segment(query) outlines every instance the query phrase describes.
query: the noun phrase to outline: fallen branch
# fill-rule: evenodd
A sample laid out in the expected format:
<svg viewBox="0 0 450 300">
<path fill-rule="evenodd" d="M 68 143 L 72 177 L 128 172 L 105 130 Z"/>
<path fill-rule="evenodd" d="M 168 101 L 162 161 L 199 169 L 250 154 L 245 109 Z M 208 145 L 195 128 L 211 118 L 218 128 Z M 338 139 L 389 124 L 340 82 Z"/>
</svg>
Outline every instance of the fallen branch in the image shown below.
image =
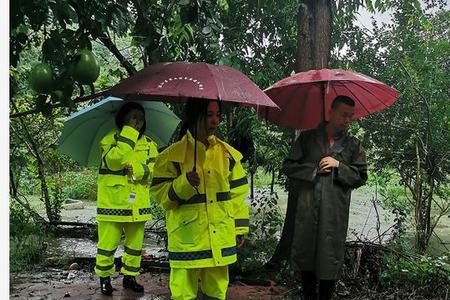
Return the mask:
<svg viewBox="0 0 450 300">
<path fill-rule="evenodd" d="M 54 221 L 49 223 L 51 224 L 49 225 L 58 226 L 71 226 L 86 227 L 90 227 L 92 228 L 97 227 L 97 224 L 91 223 L 72 222 L 64 221 Z"/>
</svg>

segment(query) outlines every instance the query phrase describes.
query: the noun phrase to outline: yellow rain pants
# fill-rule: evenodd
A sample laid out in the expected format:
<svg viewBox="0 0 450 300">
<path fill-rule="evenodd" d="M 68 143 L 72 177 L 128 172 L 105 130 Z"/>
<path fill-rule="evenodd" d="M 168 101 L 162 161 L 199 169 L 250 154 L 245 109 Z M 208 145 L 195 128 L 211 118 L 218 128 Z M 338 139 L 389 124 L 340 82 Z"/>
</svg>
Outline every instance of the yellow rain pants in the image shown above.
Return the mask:
<svg viewBox="0 0 450 300">
<path fill-rule="evenodd" d="M 105 277 L 113 275 L 115 270 L 114 259 L 114 254 L 121 240 L 122 232 L 125 232 L 124 251 L 122 258 L 122 267 L 120 272 L 125 275 L 138 276 L 139 272 L 141 260 L 141 252 L 144 235 L 144 228 L 145 222 L 120 222 L 98 221 L 98 246 L 96 260 L 95 273 L 101 277 Z"/>
<path fill-rule="evenodd" d="M 217 267 L 197 268 L 183 269 L 185 268 L 171 268 L 169 281 L 171 294 L 171 299 L 176 300 L 186 300 L 197 299 L 198 282 L 200 278 L 202 292 L 207 298 L 205 299 L 225 299 L 229 281 L 228 270 L 228 266 L 221 266 Z"/>
</svg>

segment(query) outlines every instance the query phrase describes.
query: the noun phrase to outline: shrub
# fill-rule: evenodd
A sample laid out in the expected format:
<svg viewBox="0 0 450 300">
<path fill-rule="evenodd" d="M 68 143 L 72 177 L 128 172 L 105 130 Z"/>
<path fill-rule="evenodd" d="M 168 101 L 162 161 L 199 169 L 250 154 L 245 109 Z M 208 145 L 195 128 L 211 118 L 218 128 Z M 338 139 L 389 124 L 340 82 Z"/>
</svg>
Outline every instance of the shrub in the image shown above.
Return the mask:
<svg viewBox="0 0 450 300">
<path fill-rule="evenodd" d="M 405 256 L 400 257 L 396 254 L 389 254 L 384 257 L 384 270 L 381 272 L 380 277 L 382 283 L 388 286 L 403 287 L 407 289 L 412 289 L 420 287 L 423 293 L 431 295 L 445 286 L 450 286 L 450 259 L 448 255 L 434 258 L 426 255 L 422 255 L 414 258 Z"/>
<path fill-rule="evenodd" d="M 261 268 L 271 257 L 278 243 L 281 226 L 283 225 L 283 217 L 278 206 L 278 197 L 277 193 L 271 193 L 269 188 L 256 190 L 255 199 L 251 199 L 250 206 L 250 231 L 245 244 L 239 251 L 238 268 L 242 272 L 249 272 L 253 270 Z"/>
<path fill-rule="evenodd" d="M 46 248 L 46 242 L 47 234 L 42 225 L 34 221 L 24 210 L 24 209 L 13 203 L 10 206 L 10 270 L 14 272 L 26 270 L 32 267 L 32 265 L 40 262 L 44 256 Z"/>
<path fill-rule="evenodd" d="M 77 172 L 69 171 L 62 174 L 62 192 L 65 198 L 80 199 L 86 199 L 95 200 L 97 191 L 97 170 L 86 169 Z"/>
</svg>

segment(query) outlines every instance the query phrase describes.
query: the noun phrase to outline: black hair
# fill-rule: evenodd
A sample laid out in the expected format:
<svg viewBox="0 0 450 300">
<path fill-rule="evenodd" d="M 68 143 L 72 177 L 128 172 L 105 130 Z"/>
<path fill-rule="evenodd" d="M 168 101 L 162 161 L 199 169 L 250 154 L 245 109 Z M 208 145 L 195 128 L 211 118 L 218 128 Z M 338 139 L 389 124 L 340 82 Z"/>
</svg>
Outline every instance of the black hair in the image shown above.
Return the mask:
<svg viewBox="0 0 450 300">
<path fill-rule="evenodd" d="M 210 102 L 216 101 L 219 106 L 219 112 L 222 112 L 222 106 L 220 101 L 216 100 L 212 100 L 197 98 L 189 98 L 185 105 L 184 110 L 184 117 L 182 127 L 181 127 L 178 140 L 181 140 L 188 130 L 190 130 L 192 134 L 195 125 L 198 121 L 202 119 L 206 120 L 208 111 L 208 106 Z"/>
<path fill-rule="evenodd" d="M 347 96 L 337 96 L 333 101 L 331 107 L 334 111 L 338 106 L 338 105 L 342 103 L 352 107 L 356 106 L 354 100 Z"/>
<path fill-rule="evenodd" d="M 146 129 L 145 111 L 143 107 L 139 104 L 135 102 L 125 102 L 120 109 L 116 115 L 115 119 L 116 127 L 120 130 L 122 130 L 123 126 L 124 126 L 126 121 L 125 118 L 128 112 L 129 112 L 134 109 L 136 109 L 140 111 L 144 114 L 144 122 L 142 127 L 139 132 L 139 138 L 143 135 Z"/>
</svg>

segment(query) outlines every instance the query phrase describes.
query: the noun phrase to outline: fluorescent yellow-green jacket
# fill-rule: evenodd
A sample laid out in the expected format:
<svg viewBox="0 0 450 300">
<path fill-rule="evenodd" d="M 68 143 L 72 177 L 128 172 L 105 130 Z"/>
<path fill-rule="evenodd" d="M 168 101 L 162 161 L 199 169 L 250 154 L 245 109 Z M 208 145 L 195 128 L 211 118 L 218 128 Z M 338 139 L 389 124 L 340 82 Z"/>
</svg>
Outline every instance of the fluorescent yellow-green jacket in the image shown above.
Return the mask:
<svg viewBox="0 0 450 300">
<path fill-rule="evenodd" d="M 247 234 L 249 229 L 249 210 L 245 201 L 248 191 L 247 179 L 243 168 L 240 162 L 242 156 L 237 150 L 214 136 L 210 136 L 208 140 L 210 145 L 208 150 L 201 142 L 197 142 L 197 172 L 200 178 L 200 184 L 197 191 L 187 180 L 186 173 L 192 171 L 194 158 L 194 140 L 188 131 L 182 139 L 165 150 L 158 157 L 155 164 L 151 191 L 155 196 L 156 200 L 166 211 L 166 223 L 168 235 L 168 247 L 170 264 L 172 268 L 196 268 L 222 266 L 230 264 L 236 261 L 236 235 Z"/>
<path fill-rule="evenodd" d="M 100 141 L 101 157 L 101 162 L 98 179 L 97 208 L 97 220 L 101 221 L 124 222 L 138 222 L 151 219 L 150 208 L 149 182 L 151 182 L 155 159 L 158 153 L 156 143 L 152 141 L 147 137 L 143 136 L 138 140 L 139 132 L 133 128 L 128 126 L 124 126 L 120 133 L 116 129 L 110 132 Z M 126 168 L 130 164 L 133 168 L 134 182 L 132 182 L 130 176 L 127 175 Z"/>
</svg>

